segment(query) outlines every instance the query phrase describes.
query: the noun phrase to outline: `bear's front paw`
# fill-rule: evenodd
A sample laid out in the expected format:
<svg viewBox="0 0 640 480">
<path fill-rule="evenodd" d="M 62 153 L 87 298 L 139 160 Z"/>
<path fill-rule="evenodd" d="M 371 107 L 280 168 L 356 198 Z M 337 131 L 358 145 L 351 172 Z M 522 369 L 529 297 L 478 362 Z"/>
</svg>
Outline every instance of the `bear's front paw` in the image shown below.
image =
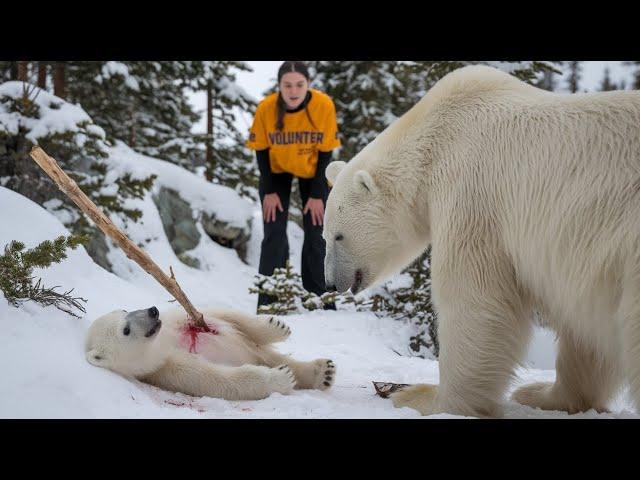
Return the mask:
<svg viewBox="0 0 640 480">
<path fill-rule="evenodd" d="M 296 385 L 295 375 L 289 366 L 284 364 L 272 369 L 271 387 L 273 391 L 283 394 L 287 394 L 292 393 Z"/>
<path fill-rule="evenodd" d="M 435 403 L 437 391 L 437 385 L 418 384 L 407 387 L 395 392 L 390 395 L 394 406 L 397 408 L 408 407 L 415 409 L 423 415 L 429 415 L 435 413 Z"/>
<path fill-rule="evenodd" d="M 517 389 L 511 396 L 512 400 L 520 404 L 536 408 L 549 409 L 550 403 L 550 391 L 553 384 L 549 382 L 537 382 L 539 383 L 528 384 Z"/>
</svg>

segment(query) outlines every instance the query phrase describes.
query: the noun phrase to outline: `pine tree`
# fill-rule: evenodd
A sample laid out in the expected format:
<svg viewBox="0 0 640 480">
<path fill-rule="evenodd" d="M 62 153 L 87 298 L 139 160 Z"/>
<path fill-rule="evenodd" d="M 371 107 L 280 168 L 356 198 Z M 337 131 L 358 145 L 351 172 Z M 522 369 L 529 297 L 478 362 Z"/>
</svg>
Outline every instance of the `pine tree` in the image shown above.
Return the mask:
<svg viewBox="0 0 640 480">
<path fill-rule="evenodd" d="M 23 61 L 19 61 L 18 64 L 18 80 L 24 82 L 28 81 L 29 67 L 29 62 Z"/>
<path fill-rule="evenodd" d="M 40 61 L 37 66 L 38 70 L 38 74 L 37 83 L 38 87 L 46 90 L 47 86 L 47 62 Z"/>
<path fill-rule="evenodd" d="M 55 62 L 53 65 L 53 79 L 54 95 L 65 100 L 66 96 L 66 66 L 64 62 Z"/>
<path fill-rule="evenodd" d="M 134 103 L 133 98 L 139 89 L 137 80 L 129 75 L 129 70 L 123 63 L 115 62 L 82 61 L 84 62 L 67 62 L 67 66 L 69 81 L 69 101 L 80 104 L 98 126 L 104 129 L 108 137 L 113 140 L 119 140 L 127 143 L 131 137 L 132 125 L 132 110 Z"/>
<path fill-rule="evenodd" d="M 606 67 L 604 71 L 604 75 L 599 87 L 600 91 L 609 91 L 616 90 L 617 88 L 616 84 L 611 80 L 609 67 Z"/>
<path fill-rule="evenodd" d="M 94 124 L 89 116 L 77 105 L 73 105 L 31 84 L 20 82 L 8 82 L 0 85 L 0 177 L 4 177 L 3 185 L 44 206 L 61 219 L 65 225 L 75 233 L 91 234 L 94 230 L 91 223 L 59 189 L 28 155 L 31 149 L 36 143 L 58 161 L 60 165 L 77 183 L 88 196 L 108 213 L 117 213 L 134 220 L 139 218 L 143 212 L 126 207 L 126 199 L 130 197 L 140 198 L 153 182 L 153 177 L 135 181 L 128 176 L 111 175 L 107 185 L 108 157 L 109 145 L 104 130 Z M 62 123 L 49 119 L 53 117 L 65 117 L 66 121 Z"/>
<path fill-rule="evenodd" d="M 630 61 L 628 62 L 624 62 L 624 65 L 634 68 L 633 75 L 633 80 L 631 85 L 631 89 L 638 90 L 640 90 L 640 61 Z"/>
<path fill-rule="evenodd" d="M 257 199 L 258 171 L 253 158 L 244 147 L 244 132 L 239 132 L 235 124 L 235 113 L 238 111 L 254 113 L 256 104 L 252 97 L 236 84 L 236 72 L 241 71 L 250 71 L 250 67 L 245 62 L 225 61 L 203 61 L 201 62 L 189 62 L 187 67 L 190 74 L 189 87 L 194 90 L 206 90 L 208 99 L 207 118 L 207 133 L 196 137 L 200 150 L 201 163 L 205 164 L 205 176 L 209 181 L 236 189 L 242 196 Z"/>
<path fill-rule="evenodd" d="M 98 125 L 103 127 L 109 137 L 124 142 L 130 147 L 144 154 L 170 161 L 193 171 L 205 165 L 205 175 L 212 181 L 235 189 L 242 195 L 257 198 L 257 168 L 244 147 L 244 138 L 234 124 L 235 110 L 253 112 L 256 102 L 235 83 L 236 72 L 250 69 L 244 62 L 222 61 L 192 61 L 166 62 L 67 62 L 68 87 L 70 100 L 81 104 Z M 199 116 L 188 103 L 187 90 L 204 90 L 211 89 L 211 134 L 194 134 L 190 131 Z"/>
<path fill-rule="evenodd" d="M 547 71 L 542 72 L 542 77 L 534 84 L 539 88 L 552 92 L 555 91 L 557 84 L 554 71 L 550 70 L 545 70 Z"/>
<path fill-rule="evenodd" d="M 199 147 L 191 131 L 193 123 L 200 118 L 193 110 L 187 99 L 185 88 L 189 73 L 184 62 L 135 62 L 132 66 L 133 75 L 137 75 L 140 86 L 140 109 L 136 116 L 137 136 L 132 148 L 144 154 L 154 157 L 165 159 L 189 169 L 194 170 Z"/>
<path fill-rule="evenodd" d="M 130 62 L 69 62 L 67 68 L 69 100 L 80 103 L 97 124 L 103 127 L 109 137 L 123 142 L 140 153 L 170 161 L 193 170 L 199 148 L 190 129 L 199 117 L 189 104 L 185 91 L 191 73 L 186 62 L 151 62 L 134 61 Z"/>
<path fill-rule="evenodd" d="M 0 83 L 4 83 L 4 82 L 13 80 L 17 80 L 17 62 L 5 61 L 0 61 Z"/>
<path fill-rule="evenodd" d="M 52 241 L 46 240 L 35 247 L 25 251 L 24 243 L 17 241 L 10 242 L 4 249 L 4 254 L 0 256 L 0 288 L 9 304 L 18 307 L 23 303 L 29 300 L 34 301 L 44 306 L 51 305 L 74 316 L 78 316 L 71 309 L 77 309 L 85 313 L 84 308 L 80 302 L 85 300 L 79 297 L 71 297 L 72 289 L 61 294 L 55 291 L 56 287 L 48 288 L 43 286 L 39 278 L 34 284 L 33 268 L 47 268 L 53 263 L 58 263 L 67 257 L 66 249 L 74 249 L 87 239 L 80 236 L 72 236 L 68 237 L 60 236 Z"/>
<path fill-rule="evenodd" d="M 37 62 L 17 61 L 0 61 L 0 83 L 13 80 L 17 80 L 26 81 L 30 83 L 36 83 L 37 77 L 37 68 L 38 64 Z"/>
<path fill-rule="evenodd" d="M 328 61 L 309 62 L 312 85 L 328 94 L 335 103 L 342 146 L 339 151 L 339 159 L 349 160 L 392 122 L 396 119 L 399 113 L 399 106 L 405 103 L 404 98 L 408 93 L 396 74 L 399 64 L 395 62 L 346 61 L 342 62 Z"/>
<path fill-rule="evenodd" d="M 571 93 L 575 93 L 579 91 L 579 84 L 581 79 L 582 69 L 581 62 L 577 61 L 568 62 L 569 66 L 569 76 L 567 80 L 568 87 Z"/>
</svg>

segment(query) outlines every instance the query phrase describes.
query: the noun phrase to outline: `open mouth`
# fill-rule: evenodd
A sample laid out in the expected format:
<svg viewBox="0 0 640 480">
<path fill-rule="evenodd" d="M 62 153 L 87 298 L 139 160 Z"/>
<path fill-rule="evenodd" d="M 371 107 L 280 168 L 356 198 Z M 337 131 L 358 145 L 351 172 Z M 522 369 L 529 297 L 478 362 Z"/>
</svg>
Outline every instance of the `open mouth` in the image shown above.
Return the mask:
<svg viewBox="0 0 640 480">
<path fill-rule="evenodd" d="M 359 291 L 360 291 L 363 279 L 363 275 L 362 271 L 360 269 L 356 270 L 354 282 L 352 286 L 351 287 L 351 291 L 354 295 Z"/>
<path fill-rule="evenodd" d="M 157 320 L 155 324 L 152 326 L 150 330 L 149 329 L 145 335 L 145 337 L 147 337 L 148 338 L 153 336 L 159 331 L 162 324 L 163 323 L 159 320 Z"/>
</svg>

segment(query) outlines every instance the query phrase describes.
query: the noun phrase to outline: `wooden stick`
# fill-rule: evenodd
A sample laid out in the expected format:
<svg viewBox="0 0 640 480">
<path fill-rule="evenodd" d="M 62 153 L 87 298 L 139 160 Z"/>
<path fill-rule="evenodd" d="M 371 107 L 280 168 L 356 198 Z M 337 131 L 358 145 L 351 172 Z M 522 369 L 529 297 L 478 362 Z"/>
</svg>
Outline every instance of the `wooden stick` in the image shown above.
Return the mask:
<svg viewBox="0 0 640 480">
<path fill-rule="evenodd" d="M 42 148 L 34 146 L 29 154 L 34 160 L 51 178 L 64 193 L 85 213 L 91 218 L 104 234 L 113 239 L 126 255 L 157 280 L 185 309 L 190 319 L 194 321 L 196 326 L 208 332 L 209 328 L 205 322 L 202 314 L 195 309 L 175 279 L 172 270 L 170 278 L 163 272 L 145 251 L 141 249 L 117 228 L 112 222 L 82 191 L 75 182 L 62 170 L 54 159 L 46 154 Z"/>
</svg>

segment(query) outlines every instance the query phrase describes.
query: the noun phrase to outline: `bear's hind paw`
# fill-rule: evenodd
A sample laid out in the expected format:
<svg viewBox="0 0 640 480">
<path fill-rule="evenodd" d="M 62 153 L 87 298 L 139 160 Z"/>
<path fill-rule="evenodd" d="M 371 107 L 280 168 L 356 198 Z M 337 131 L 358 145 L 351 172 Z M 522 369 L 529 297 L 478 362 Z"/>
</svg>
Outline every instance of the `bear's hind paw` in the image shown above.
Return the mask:
<svg viewBox="0 0 640 480">
<path fill-rule="evenodd" d="M 335 380 L 336 372 L 336 367 L 332 360 L 328 359 L 319 359 L 314 361 L 317 370 L 315 382 L 315 388 L 321 390 L 325 390 L 330 388 L 333 384 Z"/>
</svg>

